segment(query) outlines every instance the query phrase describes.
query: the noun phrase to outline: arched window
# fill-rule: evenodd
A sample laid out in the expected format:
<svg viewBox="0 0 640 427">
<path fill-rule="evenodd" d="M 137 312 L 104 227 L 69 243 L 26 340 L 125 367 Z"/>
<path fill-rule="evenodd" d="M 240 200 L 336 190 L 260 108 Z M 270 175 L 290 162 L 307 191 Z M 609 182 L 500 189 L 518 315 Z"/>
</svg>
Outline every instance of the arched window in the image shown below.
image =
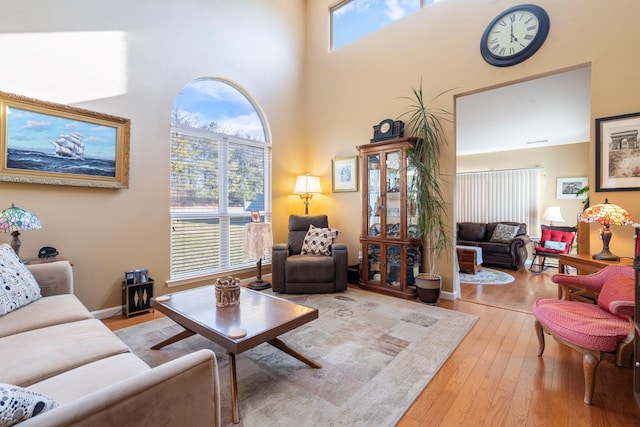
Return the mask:
<svg viewBox="0 0 640 427">
<path fill-rule="evenodd" d="M 255 265 L 255 260 L 246 263 L 243 257 L 244 224 L 250 221 L 250 212 L 257 210 L 265 220 L 271 218 L 271 146 L 265 122 L 259 110 L 246 93 L 229 81 L 212 78 L 204 78 L 188 83 L 176 98 L 171 117 L 171 279 L 179 279 L 231 271 Z M 266 252 L 262 263 L 270 261 Z"/>
</svg>

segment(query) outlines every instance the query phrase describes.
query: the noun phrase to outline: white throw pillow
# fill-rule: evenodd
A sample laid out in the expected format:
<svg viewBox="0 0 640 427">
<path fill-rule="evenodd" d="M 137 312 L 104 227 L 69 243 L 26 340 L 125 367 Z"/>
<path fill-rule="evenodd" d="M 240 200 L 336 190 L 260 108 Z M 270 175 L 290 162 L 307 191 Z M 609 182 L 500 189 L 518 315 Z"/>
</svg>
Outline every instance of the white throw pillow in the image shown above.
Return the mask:
<svg viewBox="0 0 640 427">
<path fill-rule="evenodd" d="M 54 409 L 60 405 L 49 397 L 31 390 L 8 384 L 0 383 L 0 427 L 8 427 L 21 422 L 42 413 Z"/>
<path fill-rule="evenodd" d="M 41 298 L 41 290 L 34 277 L 8 244 L 2 244 L 0 247 L 0 316 L 4 315 Z"/>
<path fill-rule="evenodd" d="M 316 254 L 331 255 L 331 250 L 330 248 L 340 231 L 336 229 L 326 228 L 317 228 L 312 223 L 304 239 L 301 254 Z"/>
<path fill-rule="evenodd" d="M 498 224 L 494 230 L 489 242 L 509 243 L 515 238 L 518 231 L 520 227 L 511 225 L 503 224 Z"/>
</svg>

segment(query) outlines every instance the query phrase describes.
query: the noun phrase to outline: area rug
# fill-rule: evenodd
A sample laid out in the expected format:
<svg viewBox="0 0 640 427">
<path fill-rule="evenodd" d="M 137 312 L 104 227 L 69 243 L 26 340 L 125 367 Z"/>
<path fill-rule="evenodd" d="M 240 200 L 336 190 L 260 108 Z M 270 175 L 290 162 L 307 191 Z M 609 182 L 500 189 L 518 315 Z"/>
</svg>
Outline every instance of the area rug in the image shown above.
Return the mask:
<svg viewBox="0 0 640 427">
<path fill-rule="evenodd" d="M 514 282 L 515 278 L 509 274 L 504 272 L 484 267 L 479 272 L 474 275 L 459 273 L 460 283 L 482 285 L 502 285 Z"/>
<path fill-rule="evenodd" d="M 299 304 L 319 309 L 319 318 L 281 336 L 286 343 L 321 364 L 322 369 L 314 369 L 267 344 L 260 345 L 237 356 L 240 426 L 393 426 L 398 421 L 475 323 L 478 317 L 420 303 L 349 288 L 346 293 L 307 295 L 279 295 Z M 117 335 L 140 357 L 152 367 L 201 348 L 210 348 L 216 353 L 219 365 L 223 425 L 232 425 L 228 357 L 222 348 L 202 337 L 195 335 L 159 350 L 149 350 L 150 346 L 176 334 L 183 329 L 166 317 L 116 331 Z"/>
</svg>

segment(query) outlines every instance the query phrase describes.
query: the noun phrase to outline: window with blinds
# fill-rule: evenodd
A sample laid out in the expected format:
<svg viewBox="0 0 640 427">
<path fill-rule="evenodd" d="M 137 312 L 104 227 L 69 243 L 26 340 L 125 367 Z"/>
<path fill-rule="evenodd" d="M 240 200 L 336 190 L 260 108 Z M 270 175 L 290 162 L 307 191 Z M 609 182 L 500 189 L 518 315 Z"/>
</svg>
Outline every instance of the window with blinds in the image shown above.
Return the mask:
<svg viewBox="0 0 640 427">
<path fill-rule="evenodd" d="M 263 218 L 270 220 L 271 178 L 271 145 L 262 141 L 240 136 L 227 133 L 223 130 L 233 128 L 230 124 L 223 124 L 221 119 L 196 126 L 191 122 L 175 118 L 190 116 L 184 110 L 174 111 L 171 132 L 171 279 L 178 279 L 230 271 L 248 267 L 255 267 L 255 259 L 247 262 L 243 259 L 244 229 L 252 211 L 259 211 Z M 269 253 L 265 252 L 262 262 L 269 262 Z"/>
<path fill-rule="evenodd" d="M 542 170 L 538 168 L 518 169 L 460 173 L 456 173 L 456 192 L 457 202 L 455 212 L 456 222 L 488 222 L 509 221 L 525 223 L 529 235 L 538 236 L 540 228 L 539 214 L 540 206 L 540 189 Z"/>
</svg>

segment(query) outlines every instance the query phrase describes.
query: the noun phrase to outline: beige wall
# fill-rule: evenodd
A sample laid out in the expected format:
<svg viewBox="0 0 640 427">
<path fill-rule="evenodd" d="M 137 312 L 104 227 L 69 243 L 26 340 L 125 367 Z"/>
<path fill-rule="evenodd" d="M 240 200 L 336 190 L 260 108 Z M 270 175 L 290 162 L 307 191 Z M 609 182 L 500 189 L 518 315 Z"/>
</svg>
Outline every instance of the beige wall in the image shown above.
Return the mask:
<svg viewBox="0 0 640 427">
<path fill-rule="evenodd" d="M 23 234 L 23 255 L 34 255 L 41 246 L 52 245 L 75 263 L 76 293 L 91 310 L 120 305 L 120 283 L 124 270 L 146 266 L 157 283 L 155 293 L 167 293 L 164 283 L 169 277 L 168 119 L 174 97 L 188 81 L 204 76 L 222 76 L 233 80 L 252 94 L 269 122 L 273 144 L 273 181 L 274 241 L 284 241 L 288 213 L 303 213 L 302 201 L 291 193 L 296 175 L 307 171 L 320 175 L 326 192 L 312 200 L 311 213 L 327 212 L 332 225 L 344 231 L 339 240 L 349 245 L 351 263 L 355 262 L 360 243 L 360 193 L 331 193 L 331 158 L 357 155 L 356 145 L 369 143 L 373 125 L 385 118 L 396 118 L 408 105 L 402 98 L 422 79 L 426 96 L 455 89 L 432 105 L 454 111 L 454 96 L 591 63 L 592 70 L 592 119 L 637 111 L 640 59 L 636 54 L 639 28 L 640 1 L 603 2 L 599 0 L 538 0 L 551 17 L 551 29 L 545 45 L 530 60 L 510 68 L 496 68 L 485 64 L 479 53 L 479 39 L 485 27 L 499 12 L 520 2 L 508 1 L 444 0 L 334 52 L 328 52 L 329 6 L 336 0 L 189 0 L 179 1 L 5 0 L 0 10 L 1 90 L 130 118 L 132 122 L 130 189 L 116 191 L 0 182 L 0 207 L 13 202 L 40 215 L 44 229 Z M 591 195 L 592 200 L 608 197 L 640 217 L 640 199 L 632 192 Z M 447 127 L 449 146 L 442 156 L 443 172 L 452 176 L 456 170 L 454 125 Z M 612 250 L 621 255 L 631 255 L 631 227 L 614 231 Z M 453 268 L 451 260 L 443 263 L 444 290 L 452 290 Z M 118 40 L 116 52 L 99 43 L 82 44 L 100 37 Z M 588 163 L 590 182 L 594 179 L 593 128 Z M 91 67 L 104 57 L 112 58 L 102 68 Z M 9 242 L 9 235 L 0 236 L 1 242 Z M 453 201 L 451 184 L 446 188 Z"/>
<path fill-rule="evenodd" d="M 372 125 L 387 117 L 397 118 L 409 105 L 401 97 L 409 95 L 409 86 L 417 86 L 422 78 L 426 98 L 453 89 L 449 94 L 438 99 L 432 106 L 454 111 L 454 96 L 532 78 L 587 64 L 592 66 L 592 123 L 595 118 L 638 111 L 640 57 L 636 53 L 640 27 L 636 22 L 640 9 L 640 2 L 629 0 L 606 2 L 595 0 L 540 0 L 536 2 L 549 13 L 551 26 L 547 41 L 534 56 L 519 65 L 505 68 L 492 67 L 484 62 L 479 52 L 480 37 L 490 21 L 502 11 L 521 2 L 504 0 L 485 2 L 473 0 L 453 0 L 441 1 L 334 52 L 328 52 L 328 8 L 335 0 L 306 2 L 307 35 L 306 48 L 306 122 L 307 163 L 312 172 L 322 175 L 325 184 L 330 186 L 330 161 L 332 157 L 356 154 L 355 146 L 369 142 Z M 357 250 L 360 231 L 360 195 L 354 192 L 324 196 L 314 208 L 329 213 L 333 224 L 348 232 L 344 237 L 352 253 Z M 607 197 L 628 209 L 636 217 L 640 217 L 640 200 L 634 192 L 592 193 L 593 202 Z M 632 255 L 632 227 L 617 227 L 611 249 L 620 256 Z M 447 128 L 449 147 L 442 155 L 443 173 L 453 176 L 456 166 L 454 125 Z M 443 267 L 443 290 L 453 290 L 453 266 L 450 257 Z M 592 124 L 587 170 L 592 190 L 594 175 L 594 132 Z M 449 200 L 453 204 L 453 190 L 448 186 Z M 592 224 L 592 241 L 597 240 L 595 228 Z M 497 116 L 495 126 L 501 125 Z"/>
<path fill-rule="evenodd" d="M 577 222 L 577 217 L 582 211 L 582 201 L 578 199 L 557 199 L 557 178 L 584 177 L 589 176 L 589 143 L 579 143 L 545 148 L 535 148 L 474 155 L 458 156 L 457 161 L 457 172 L 464 172 L 498 170 L 520 168 L 542 168 L 542 179 L 540 191 L 540 218 L 544 213 L 544 209 L 548 206 L 559 206 L 565 222 L 555 224 L 562 226 L 575 226 Z M 541 230 L 528 230 L 529 235 L 539 237 Z M 542 224 L 549 224 L 542 220 Z"/>
<path fill-rule="evenodd" d="M 0 208 L 12 203 L 38 214 L 44 229 L 22 233 L 21 256 L 34 258 L 40 246 L 51 245 L 73 262 L 77 295 L 92 311 L 120 305 L 121 281 L 126 270 L 145 267 L 156 281 L 155 294 L 168 292 L 170 241 L 169 200 L 169 119 L 174 99 L 188 81 L 205 76 L 218 76 L 231 79 L 251 94 L 268 119 L 274 144 L 288 146 L 286 164 L 297 171 L 304 168 L 301 105 L 301 66 L 304 38 L 303 3 L 289 0 L 186 0 L 182 1 L 78 0 L 41 1 L 37 0 L 7 0 L 0 5 L 0 50 L 3 56 L 0 71 L 0 90 L 49 101 L 69 104 L 131 119 L 130 189 L 112 190 L 0 182 Z M 282 158 L 275 153 L 274 167 L 282 176 Z M 9 242 L 10 235 L 1 234 L 0 242 Z"/>
</svg>

